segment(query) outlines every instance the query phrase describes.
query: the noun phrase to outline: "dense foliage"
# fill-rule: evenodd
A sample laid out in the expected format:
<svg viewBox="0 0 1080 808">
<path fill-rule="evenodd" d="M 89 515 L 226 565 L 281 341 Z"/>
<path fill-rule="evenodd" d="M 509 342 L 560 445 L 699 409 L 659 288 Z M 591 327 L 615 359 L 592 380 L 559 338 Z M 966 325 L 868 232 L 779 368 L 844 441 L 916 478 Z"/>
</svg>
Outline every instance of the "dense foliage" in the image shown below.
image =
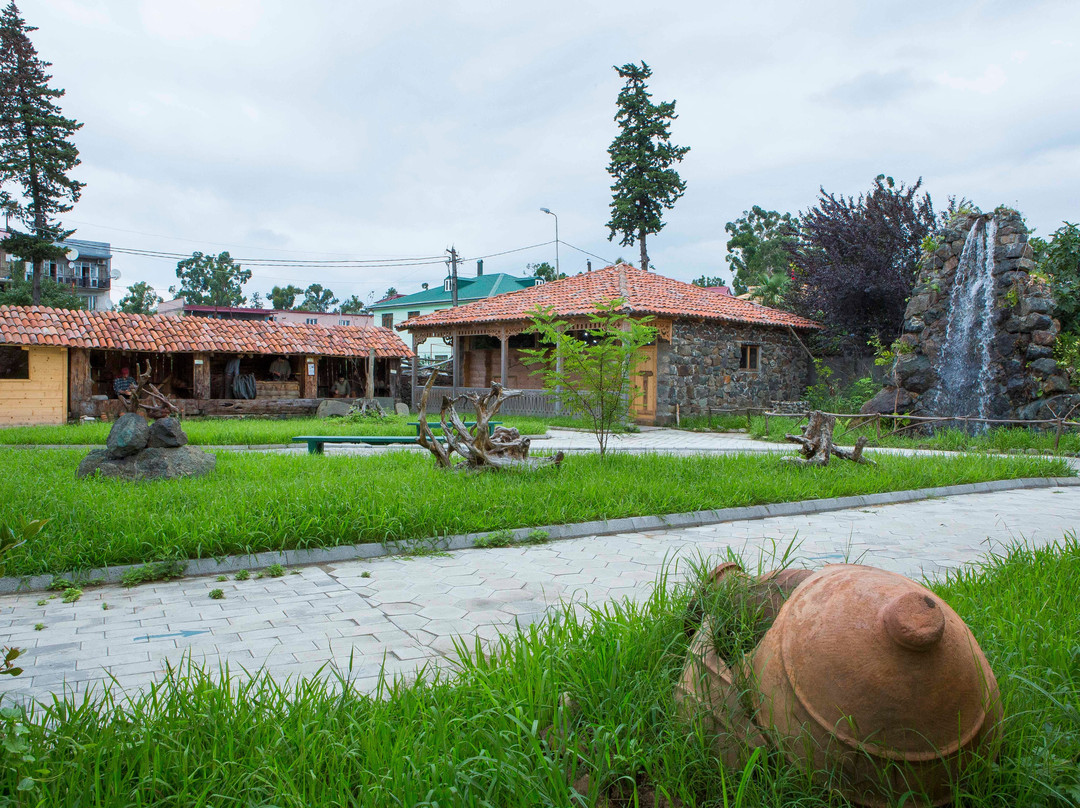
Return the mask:
<svg viewBox="0 0 1080 808">
<path fill-rule="evenodd" d="M 246 300 L 242 287 L 252 276 L 251 270 L 243 268 L 233 260 L 227 250 L 215 256 L 196 251 L 190 258 L 177 262 L 176 275 L 181 281 L 180 287 L 172 286 L 169 290 L 172 295 L 184 297 L 187 304 L 232 307 L 244 306 Z"/>
<path fill-rule="evenodd" d="M 672 165 L 681 161 L 690 148 L 676 146 L 670 142 L 670 122 L 676 119 L 674 101 L 653 104 L 646 82 L 653 72 L 644 61 L 640 66 L 630 63 L 614 68 L 625 83 L 618 96 L 615 120 L 620 129 L 608 150 L 610 161 L 608 171 L 615 181 L 612 187 L 611 218 L 608 223 L 610 241 L 619 233 L 621 246 L 630 246 L 639 242 L 641 269 L 649 269 L 646 237 L 660 232 L 664 225 L 662 218 L 663 211 L 672 207 L 685 191 L 686 185 Z"/>
<path fill-rule="evenodd" d="M 294 308 L 297 297 L 303 294 L 303 289 L 294 285 L 290 284 L 284 287 L 275 285 L 269 294 L 269 301 L 273 309 L 282 311 L 289 310 Z"/>
<path fill-rule="evenodd" d="M 84 307 L 84 300 L 72 291 L 70 287 L 59 284 L 49 278 L 40 279 L 38 305 L 61 309 L 80 309 Z M 13 281 L 0 290 L 0 305 L 23 306 L 34 305 L 33 285 L 31 280 L 17 275 Z"/>
<path fill-rule="evenodd" d="M 127 295 L 120 299 L 117 308 L 122 312 L 136 314 L 154 314 L 157 310 L 157 305 L 163 302 L 161 297 L 157 295 L 153 288 L 146 281 L 138 281 L 129 287 Z"/>
<path fill-rule="evenodd" d="M 325 313 L 330 311 L 339 301 L 331 290 L 317 283 L 312 283 L 304 292 L 304 298 L 298 309 L 305 311 L 318 312 Z"/>
<path fill-rule="evenodd" d="M 2 245 L 7 251 L 32 264 L 32 303 L 42 303 L 42 261 L 59 259 L 64 251 L 55 245 L 74 231 L 65 230 L 57 215 L 70 211 L 79 198 L 83 184 L 69 177 L 69 173 L 80 164 L 79 153 L 70 137 L 83 125 L 64 116 L 56 102 L 65 94 L 65 90 L 49 87 L 52 76 L 45 71 L 51 64 L 40 59 L 28 35 L 37 28 L 26 24 L 13 1 L 0 13 L 0 210 L 28 228 L 30 233 L 14 233 Z"/>
<path fill-rule="evenodd" d="M 915 280 L 921 245 L 936 225 L 930 196 L 920 192 L 921 179 L 909 188 L 883 175 L 877 177 L 870 191 L 857 198 L 838 196 L 821 189 L 818 204 L 802 215 L 801 241 L 789 248 L 794 277 L 786 296 L 795 307 L 825 324 L 829 335 L 842 343 L 864 346 L 873 335 L 889 344 L 900 333 L 906 303 Z"/>
<path fill-rule="evenodd" d="M 1039 272 L 1049 279 L 1054 299 L 1055 315 L 1060 321 L 1063 332 L 1080 333 L 1080 225 L 1066 222 L 1051 235 L 1050 241 L 1033 238 L 1032 243 L 1035 249 Z"/>
<path fill-rule="evenodd" d="M 555 267 L 546 261 L 533 264 L 528 264 L 526 268 L 531 275 L 547 282 L 563 279 L 567 277 L 566 273 L 557 272 Z"/>
<path fill-rule="evenodd" d="M 789 275 L 790 252 L 797 244 L 799 232 L 799 221 L 789 213 L 769 211 L 755 205 L 741 217 L 725 225 L 725 229 L 731 236 L 727 243 L 727 260 L 734 275 L 733 288 L 737 295 L 745 294 L 750 288 L 765 285 L 775 276 L 779 276 L 780 281 L 772 280 L 770 286 L 770 296 L 780 298 Z"/>
</svg>

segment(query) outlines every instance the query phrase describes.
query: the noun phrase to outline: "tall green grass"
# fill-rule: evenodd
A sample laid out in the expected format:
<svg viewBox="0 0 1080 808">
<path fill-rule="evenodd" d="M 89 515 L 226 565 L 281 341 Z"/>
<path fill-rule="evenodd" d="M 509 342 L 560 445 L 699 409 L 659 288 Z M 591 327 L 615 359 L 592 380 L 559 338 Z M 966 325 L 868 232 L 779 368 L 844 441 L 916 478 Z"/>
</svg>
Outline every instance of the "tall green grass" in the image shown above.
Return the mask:
<svg viewBox="0 0 1080 808">
<path fill-rule="evenodd" d="M 0 524 L 17 524 L 25 518 L 50 519 L 43 531 L 7 556 L 2 572 L 9 575 L 47 573 L 181 557 L 186 558 L 371 542 L 393 543 L 443 535 L 860 494 L 1019 477 L 1071 476 L 1063 461 L 1040 458 L 996 458 L 981 456 L 946 458 L 880 457 L 877 467 L 835 462 L 827 468 L 796 468 L 775 456 L 717 456 L 613 455 L 602 461 L 595 455 L 569 455 L 560 468 L 467 475 L 438 469 L 429 455 L 402 451 L 364 457 L 341 455 L 321 456 L 220 452 L 215 472 L 202 478 L 138 483 L 99 478 L 76 479 L 81 451 L 0 449 Z"/>
<path fill-rule="evenodd" d="M 462 644 L 460 667 L 453 677 L 427 675 L 411 683 L 385 683 L 372 697 L 356 692 L 347 670 L 308 680 L 277 682 L 264 674 L 240 678 L 184 664 L 151 690 L 124 698 L 115 689 L 82 697 L 62 696 L 25 714 L 16 708 L 4 712 L 7 737 L 23 737 L 28 761 L 9 753 L 0 772 L 0 793 L 27 805 L 74 806 L 371 806 L 643 806 L 647 805 L 842 808 L 849 803 L 807 782 L 779 753 L 758 754 L 743 770 L 725 768 L 712 753 L 713 739 L 700 723 L 679 718 L 672 694 L 688 648 L 682 622 L 693 587 L 671 587 L 662 578 L 644 604 L 615 603 L 581 614 L 567 607 L 554 618 L 511 634 L 488 652 Z M 1080 722 L 1080 669 L 1077 642 L 1080 546 L 1072 537 L 1053 547 L 1039 550 L 1017 547 L 974 570 L 952 576 L 935 589 L 968 621 L 997 675 L 1006 710 L 1001 754 L 996 762 L 978 761 L 955 790 L 955 804 L 966 808 L 1071 807 L 1080 799 Z M 743 612 L 716 599 L 709 609 L 736 632 Z"/>
<path fill-rule="evenodd" d="M 272 419 L 268 418 L 184 418 L 183 427 L 193 445 L 243 445 L 288 444 L 295 435 L 415 435 L 415 427 L 409 426 L 418 417 L 392 415 L 383 419 L 311 418 Z M 104 445 L 112 423 L 94 422 L 54 426 L 0 427 L 0 445 Z M 496 418 L 506 426 L 515 427 L 523 434 L 546 434 L 548 425 L 583 426 L 582 422 L 572 418 L 521 416 L 508 416 Z"/>
</svg>

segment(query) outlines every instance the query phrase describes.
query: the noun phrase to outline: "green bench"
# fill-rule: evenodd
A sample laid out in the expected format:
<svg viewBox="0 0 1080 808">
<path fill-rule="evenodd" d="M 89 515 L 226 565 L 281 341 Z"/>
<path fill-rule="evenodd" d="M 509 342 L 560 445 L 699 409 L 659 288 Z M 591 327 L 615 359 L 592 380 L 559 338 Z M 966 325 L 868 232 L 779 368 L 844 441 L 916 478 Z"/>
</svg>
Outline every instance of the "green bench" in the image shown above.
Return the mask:
<svg viewBox="0 0 1080 808">
<path fill-rule="evenodd" d="M 428 422 L 429 429 L 434 434 L 442 431 L 441 422 Z M 493 434 L 495 427 L 501 425 L 502 421 L 488 421 L 488 430 L 489 436 Z M 408 422 L 408 425 L 415 427 L 417 436 L 420 434 L 420 422 Z M 476 426 L 476 421 L 465 421 L 465 426 L 470 429 Z"/>
<path fill-rule="evenodd" d="M 417 443 L 417 438 L 412 436 L 298 436 L 291 439 L 295 442 L 307 442 L 308 454 L 324 454 L 324 444 L 362 444 L 374 446 L 393 445 L 409 445 Z M 439 436 L 438 440 L 445 440 Z"/>
</svg>

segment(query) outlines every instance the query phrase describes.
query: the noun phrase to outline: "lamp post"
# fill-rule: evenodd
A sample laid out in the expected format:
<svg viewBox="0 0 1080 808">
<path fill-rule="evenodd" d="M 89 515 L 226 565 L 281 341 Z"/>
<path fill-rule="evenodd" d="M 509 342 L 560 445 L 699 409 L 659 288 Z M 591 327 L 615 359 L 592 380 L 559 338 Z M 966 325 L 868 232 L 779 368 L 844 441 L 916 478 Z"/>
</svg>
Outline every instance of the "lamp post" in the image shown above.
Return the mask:
<svg viewBox="0 0 1080 808">
<path fill-rule="evenodd" d="M 558 217 L 550 209 L 543 207 L 539 209 L 546 214 L 554 216 L 555 222 L 555 232 L 556 254 L 556 278 L 558 278 L 560 274 L 559 267 L 559 246 L 558 223 Z"/>
</svg>

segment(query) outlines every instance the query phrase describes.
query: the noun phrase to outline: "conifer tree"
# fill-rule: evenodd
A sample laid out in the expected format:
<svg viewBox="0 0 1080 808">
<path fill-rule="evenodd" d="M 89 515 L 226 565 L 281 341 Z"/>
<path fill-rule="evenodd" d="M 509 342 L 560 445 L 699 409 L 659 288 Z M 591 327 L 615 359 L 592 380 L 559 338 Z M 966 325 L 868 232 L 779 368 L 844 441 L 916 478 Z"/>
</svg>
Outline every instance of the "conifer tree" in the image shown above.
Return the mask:
<svg viewBox="0 0 1080 808">
<path fill-rule="evenodd" d="M 70 211 L 80 195 L 83 184 L 67 176 L 79 164 L 78 151 L 70 137 L 83 125 L 63 116 L 56 102 L 66 91 L 49 87 L 52 76 L 45 71 L 51 64 L 40 59 L 28 35 L 37 28 L 25 24 L 13 0 L 0 14 L 0 208 L 28 228 L 28 234 L 13 233 L 4 243 L 4 248 L 33 264 L 32 297 L 34 304 L 40 304 L 43 261 L 61 259 L 64 250 L 55 244 L 75 231 L 65 231 L 57 216 Z"/>
<path fill-rule="evenodd" d="M 653 73 L 644 61 L 640 66 L 630 63 L 614 68 L 625 83 L 618 96 L 615 120 L 621 128 L 608 150 L 611 161 L 607 169 L 613 178 L 609 241 L 621 233 L 621 246 L 631 246 L 637 241 L 640 247 L 641 269 L 649 269 L 646 235 L 659 233 L 664 226 L 662 215 L 664 209 L 670 209 L 685 191 L 686 184 L 672 166 L 683 159 L 689 148 L 676 146 L 670 142 L 670 122 L 676 118 L 674 101 L 654 104 L 645 82 Z"/>
</svg>

